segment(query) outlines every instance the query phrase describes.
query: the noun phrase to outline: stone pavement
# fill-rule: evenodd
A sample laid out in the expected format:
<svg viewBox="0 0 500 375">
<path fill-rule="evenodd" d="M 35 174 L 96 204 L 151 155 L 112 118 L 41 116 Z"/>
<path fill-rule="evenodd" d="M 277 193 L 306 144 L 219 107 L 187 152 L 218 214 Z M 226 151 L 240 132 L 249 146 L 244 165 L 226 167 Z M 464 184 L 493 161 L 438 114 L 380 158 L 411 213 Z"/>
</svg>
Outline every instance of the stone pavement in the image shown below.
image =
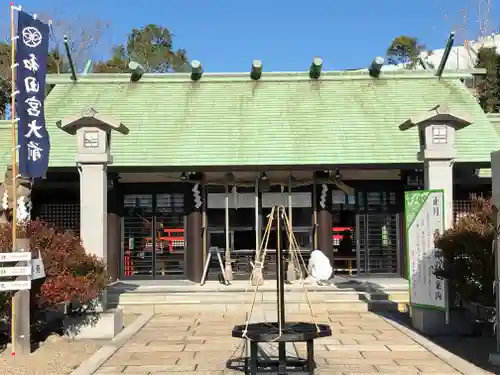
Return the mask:
<svg viewBox="0 0 500 375">
<path fill-rule="evenodd" d="M 245 313 L 197 313 L 176 309 L 176 313 L 155 315 L 133 336 L 110 357 L 95 373 L 111 375 L 123 374 L 144 375 L 170 375 L 178 373 L 184 375 L 213 375 L 244 374 L 240 371 L 226 368 L 227 361 L 231 359 L 236 367 L 239 358 L 243 356 L 243 341 L 231 337 L 231 330 L 234 324 L 243 324 L 245 320 Z M 334 334 L 332 338 L 317 339 L 315 357 L 318 367 L 315 374 L 322 375 L 360 375 L 375 374 L 427 375 L 489 374 L 477 368 L 472 372 L 461 372 L 454 368 L 451 360 L 447 363 L 383 318 L 373 313 L 357 313 L 342 314 L 325 311 L 315 315 L 318 323 L 330 323 Z M 310 315 L 304 312 L 288 313 L 287 319 L 311 321 Z M 305 352 L 303 345 L 299 345 L 295 348 L 299 355 Z"/>
</svg>

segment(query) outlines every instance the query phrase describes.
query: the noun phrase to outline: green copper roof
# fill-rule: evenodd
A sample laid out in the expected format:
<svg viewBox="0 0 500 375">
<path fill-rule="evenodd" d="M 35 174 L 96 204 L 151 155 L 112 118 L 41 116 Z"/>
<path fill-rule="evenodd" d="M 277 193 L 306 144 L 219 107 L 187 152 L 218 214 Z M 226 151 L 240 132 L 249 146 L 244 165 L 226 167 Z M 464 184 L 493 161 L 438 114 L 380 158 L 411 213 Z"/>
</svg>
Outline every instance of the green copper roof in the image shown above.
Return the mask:
<svg viewBox="0 0 500 375">
<path fill-rule="evenodd" d="M 500 113 L 488 113 L 487 116 L 493 125 L 494 128 L 498 135 L 500 136 Z"/>
<path fill-rule="evenodd" d="M 11 164 L 12 156 L 11 149 L 12 151 L 12 121 L 0 120 L 0 183 L 4 180 L 5 169 L 6 165 Z"/>
<path fill-rule="evenodd" d="M 88 105 L 103 115 L 124 123 L 130 130 L 129 135 L 113 134 L 112 139 L 112 151 L 115 166 L 177 166 L 339 164 L 416 163 L 419 144 L 417 129 L 401 131 L 398 126 L 410 117 L 429 110 L 439 104 L 447 104 L 451 109 L 470 113 L 475 120 L 472 125 L 458 132 L 456 143 L 458 161 L 489 161 L 491 151 L 500 148 L 500 140 L 494 128 L 469 91 L 455 78 L 438 79 L 425 72 L 400 72 L 383 75 L 376 81 L 363 72 L 325 73 L 318 81 L 310 80 L 307 73 L 288 73 L 264 74 L 260 81 L 252 81 L 247 75 L 205 74 L 199 82 L 192 82 L 186 74 L 146 75 L 138 83 L 129 83 L 129 75 L 86 75 L 73 84 L 68 76 L 48 76 L 48 82 L 57 83 L 45 102 L 46 120 L 52 143 L 51 166 L 73 166 L 75 162 L 76 139 L 56 127 L 57 121 L 79 114 Z M 7 153 L 11 149 L 3 134 L 0 138 L 0 152 Z"/>
</svg>

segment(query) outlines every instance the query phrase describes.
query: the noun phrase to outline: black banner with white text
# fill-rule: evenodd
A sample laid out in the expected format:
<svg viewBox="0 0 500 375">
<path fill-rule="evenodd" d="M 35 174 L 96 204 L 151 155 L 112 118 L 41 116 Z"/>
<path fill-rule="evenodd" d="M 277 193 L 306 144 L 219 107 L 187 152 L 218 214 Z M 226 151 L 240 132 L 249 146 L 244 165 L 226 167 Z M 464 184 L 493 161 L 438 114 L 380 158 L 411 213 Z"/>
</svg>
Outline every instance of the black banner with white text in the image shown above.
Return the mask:
<svg viewBox="0 0 500 375">
<path fill-rule="evenodd" d="M 18 20 L 16 51 L 15 57 L 17 66 L 16 83 L 16 115 L 18 122 L 19 172 L 21 176 L 29 178 L 40 178 L 45 176 L 49 163 L 50 141 L 45 122 L 44 105 L 47 65 L 47 58 L 49 46 L 49 26 L 25 12 L 19 11 Z"/>
</svg>

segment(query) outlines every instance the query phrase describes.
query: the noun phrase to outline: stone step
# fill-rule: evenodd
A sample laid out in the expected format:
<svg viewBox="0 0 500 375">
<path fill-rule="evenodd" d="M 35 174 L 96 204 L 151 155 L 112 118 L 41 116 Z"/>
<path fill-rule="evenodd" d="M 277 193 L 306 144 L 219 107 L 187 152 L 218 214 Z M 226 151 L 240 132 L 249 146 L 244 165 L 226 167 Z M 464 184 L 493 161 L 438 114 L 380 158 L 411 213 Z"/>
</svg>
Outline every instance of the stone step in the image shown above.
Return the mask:
<svg viewBox="0 0 500 375">
<path fill-rule="evenodd" d="M 397 291 L 387 291 L 383 292 L 379 291 L 367 293 L 365 293 L 365 299 L 372 301 L 384 301 L 405 302 L 409 302 L 409 291 L 401 291 L 395 290 Z"/>
<path fill-rule="evenodd" d="M 109 307 L 122 309 L 125 314 L 139 314 L 146 313 L 165 314 L 171 312 L 173 308 L 177 311 L 181 311 L 186 313 L 203 312 L 212 312 L 216 313 L 249 311 L 251 307 L 250 303 L 236 304 L 201 304 L 197 303 L 185 304 L 175 304 L 163 303 L 161 304 L 128 303 L 124 304 L 110 304 Z M 407 303 L 399 303 L 388 301 L 380 301 L 366 302 L 359 301 L 347 303 L 338 302 L 327 304 L 312 303 L 312 308 L 314 312 L 319 313 L 326 311 L 330 313 L 362 313 L 370 311 L 373 312 L 394 312 L 407 313 L 409 308 Z M 309 312 L 309 306 L 306 304 L 295 304 L 287 304 L 287 310 L 296 312 L 301 311 Z M 269 310 L 276 310 L 275 304 L 256 304 L 254 309 Z"/>
<path fill-rule="evenodd" d="M 222 313 L 231 312 L 233 313 L 250 311 L 252 303 L 233 303 L 229 304 L 221 303 L 204 304 L 204 303 L 177 304 L 165 303 L 150 304 L 140 303 L 126 303 L 124 304 L 112 305 L 108 306 L 122 309 L 125 314 L 139 314 L 144 313 L 167 314 L 172 311 L 189 314 L 194 313 Z M 370 306 L 366 302 L 358 301 L 350 302 L 339 302 L 324 304 L 316 303 L 312 303 L 311 306 L 314 313 L 322 313 L 327 311 L 331 313 L 361 313 L 370 311 Z M 286 307 L 288 312 L 310 312 L 309 304 L 305 303 L 287 303 Z M 256 303 L 253 310 L 276 311 L 276 305 L 271 303 L 266 304 Z"/>
<path fill-rule="evenodd" d="M 368 310 L 372 312 L 392 312 L 409 313 L 409 302 L 402 302 L 390 301 L 384 300 L 386 301 L 371 301 L 367 302 Z"/>
<path fill-rule="evenodd" d="M 116 292 L 110 291 L 108 294 L 108 301 L 116 304 L 137 303 L 150 303 L 154 304 L 161 303 L 183 304 L 198 303 L 225 303 L 229 304 L 233 303 L 252 302 L 254 297 L 254 291 L 226 292 L 221 291 L 215 292 L 210 291 L 208 292 L 202 291 L 194 293 L 190 292 L 185 293 L 181 292 Z M 345 291 L 320 291 L 314 290 L 306 292 L 295 290 L 285 292 L 285 297 L 288 302 L 305 302 L 309 299 L 312 302 L 329 303 L 333 302 L 366 301 L 374 302 L 377 301 L 388 301 L 406 303 L 410 300 L 408 291 L 390 291 L 366 293 L 367 292 Z M 261 303 L 275 303 L 276 299 L 276 291 L 258 291 L 255 295 L 255 301 Z"/>
<path fill-rule="evenodd" d="M 108 306 L 121 308 L 126 313 L 141 313 L 145 312 L 166 313 L 172 310 L 172 306 L 183 311 L 212 311 L 217 312 L 240 311 L 248 311 L 253 303 L 254 291 L 209 291 L 187 292 L 108 292 Z M 330 290 L 320 291 L 316 290 L 308 291 L 307 298 L 303 291 L 295 290 L 290 290 L 285 293 L 287 308 L 293 311 L 309 311 L 309 306 L 307 302 L 309 299 L 314 311 L 327 311 L 343 313 L 347 312 L 388 311 L 395 311 L 406 312 L 408 303 L 408 292 L 398 290 L 393 292 L 389 291 L 368 293 L 349 290 Z M 276 292 L 272 290 L 257 291 L 255 302 L 256 308 L 267 310 L 275 310 L 276 302 Z"/>
<path fill-rule="evenodd" d="M 275 282 L 266 279 L 255 294 L 253 287 L 245 281 L 233 281 L 228 287 L 214 282 L 208 282 L 202 286 L 196 284 L 156 283 L 128 284 L 124 282 L 115 283 L 108 288 L 108 307 L 120 307 L 127 313 L 139 313 L 144 312 L 167 313 L 173 309 L 194 312 L 207 311 L 211 312 L 248 311 L 253 303 L 257 309 L 271 311 L 276 310 L 276 291 Z M 351 285 L 345 284 L 323 286 L 294 284 L 285 284 L 285 297 L 287 309 L 294 311 L 309 311 L 309 301 L 313 307 L 314 311 L 327 311 L 343 313 L 374 311 L 405 311 L 409 298 L 408 290 L 405 285 L 374 288 L 372 284 Z"/>
<path fill-rule="evenodd" d="M 172 304 L 190 304 L 194 303 L 203 304 L 228 304 L 251 303 L 255 299 L 256 303 L 272 304 L 276 303 L 276 291 L 266 291 L 254 293 L 252 290 L 247 292 L 209 292 L 187 293 L 178 292 L 174 293 L 162 292 L 132 292 L 118 293 L 108 292 L 108 303 L 121 304 L 161 304 L 165 303 Z M 306 303 L 308 300 L 314 303 L 353 302 L 358 302 L 361 298 L 359 292 L 349 291 L 324 292 L 314 291 L 308 291 L 307 294 L 302 291 L 289 291 L 285 293 L 286 303 Z"/>
</svg>

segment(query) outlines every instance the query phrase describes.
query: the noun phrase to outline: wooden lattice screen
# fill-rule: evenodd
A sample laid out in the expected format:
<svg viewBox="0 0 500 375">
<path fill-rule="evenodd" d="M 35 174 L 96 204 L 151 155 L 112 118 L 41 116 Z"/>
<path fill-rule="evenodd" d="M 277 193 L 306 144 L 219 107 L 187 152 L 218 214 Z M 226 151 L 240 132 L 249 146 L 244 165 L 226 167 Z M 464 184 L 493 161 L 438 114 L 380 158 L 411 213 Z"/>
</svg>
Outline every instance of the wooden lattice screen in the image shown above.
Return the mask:
<svg viewBox="0 0 500 375">
<path fill-rule="evenodd" d="M 79 232 L 80 226 L 80 205 L 78 201 L 74 203 L 45 203 L 41 204 L 38 215 L 40 219 L 60 229 L 68 229 Z"/>
</svg>

